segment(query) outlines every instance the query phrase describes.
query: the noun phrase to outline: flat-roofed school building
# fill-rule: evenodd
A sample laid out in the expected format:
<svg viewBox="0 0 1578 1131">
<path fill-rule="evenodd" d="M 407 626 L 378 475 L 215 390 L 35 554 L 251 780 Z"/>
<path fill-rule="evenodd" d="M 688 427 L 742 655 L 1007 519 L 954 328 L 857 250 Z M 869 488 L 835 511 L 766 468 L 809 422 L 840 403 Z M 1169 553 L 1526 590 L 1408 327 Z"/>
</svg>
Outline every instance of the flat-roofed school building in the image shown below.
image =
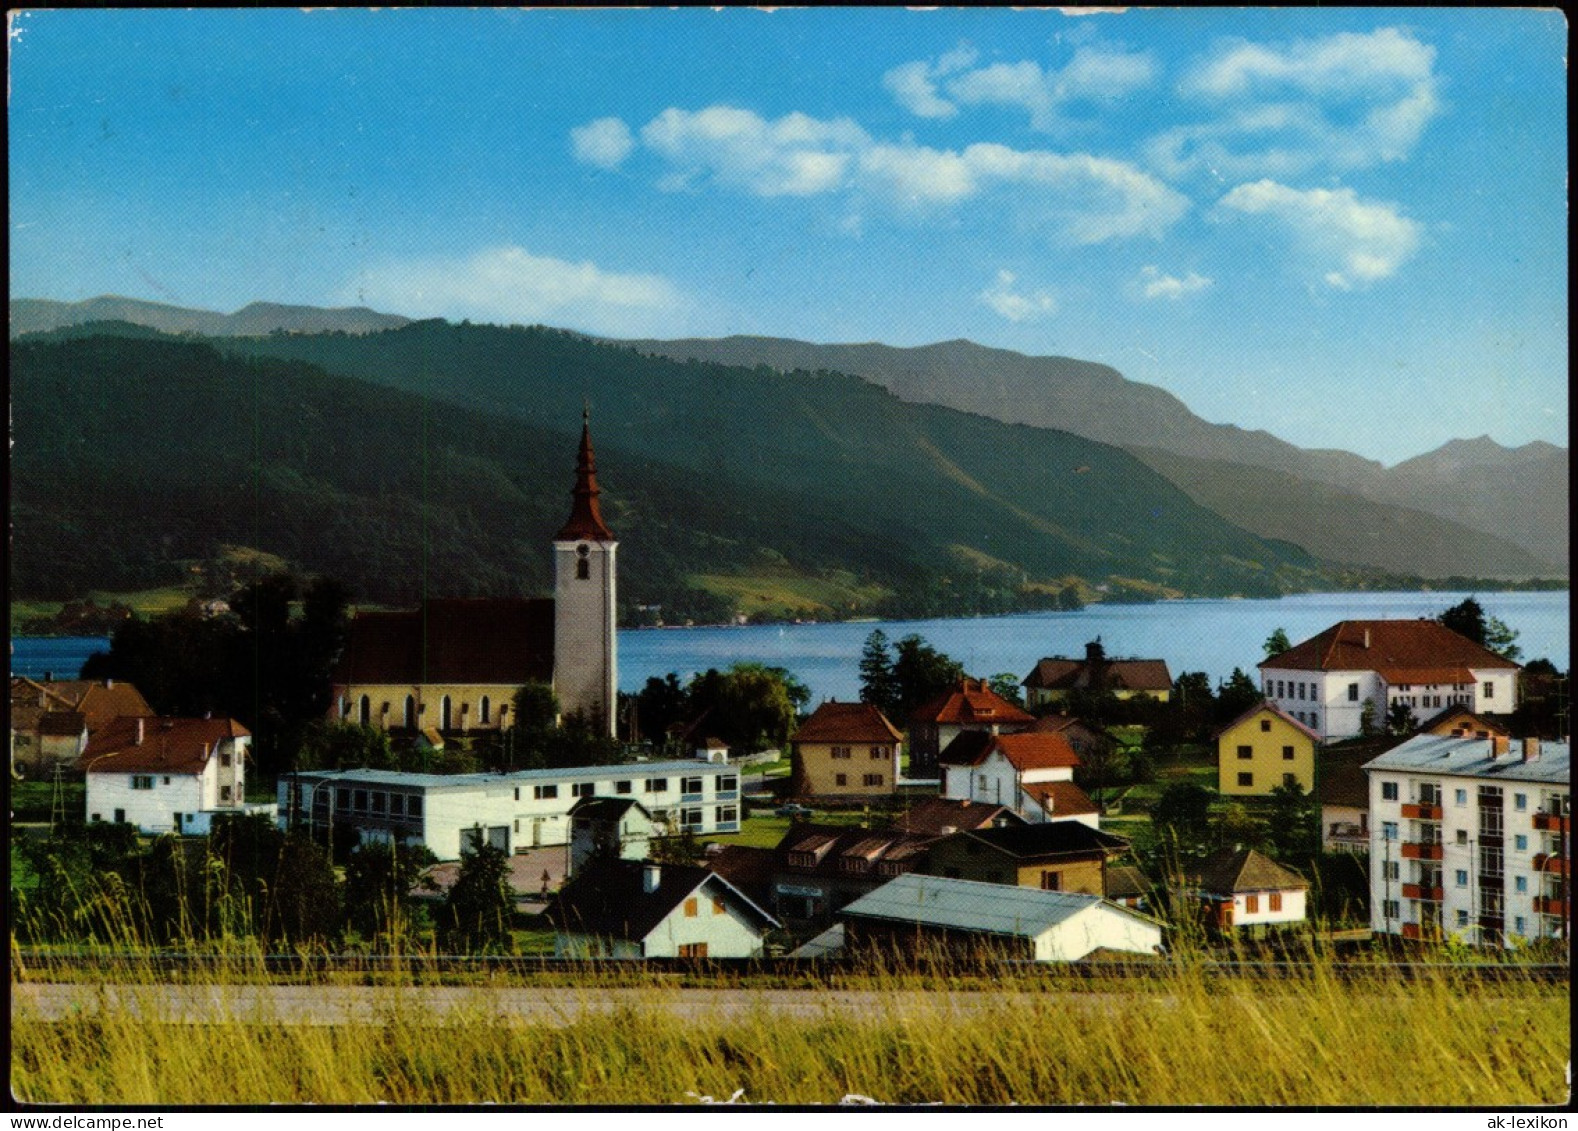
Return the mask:
<svg viewBox="0 0 1578 1131">
<path fill-rule="evenodd" d="M 640 802 L 669 834 L 688 830 L 697 835 L 738 832 L 741 822 L 739 775 L 734 768 L 693 760 L 496 773 L 443 775 L 367 769 L 306 771 L 283 775 L 278 784 L 279 821 L 283 827 L 305 827 L 324 835 L 342 835 L 354 829 L 365 840 L 424 844 L 439 860 L 457 860 L 470 844 L 481 841 L 509 852 L 570 843 L 570 807 L 585 797 L 626 797 Z"/>
</svg>

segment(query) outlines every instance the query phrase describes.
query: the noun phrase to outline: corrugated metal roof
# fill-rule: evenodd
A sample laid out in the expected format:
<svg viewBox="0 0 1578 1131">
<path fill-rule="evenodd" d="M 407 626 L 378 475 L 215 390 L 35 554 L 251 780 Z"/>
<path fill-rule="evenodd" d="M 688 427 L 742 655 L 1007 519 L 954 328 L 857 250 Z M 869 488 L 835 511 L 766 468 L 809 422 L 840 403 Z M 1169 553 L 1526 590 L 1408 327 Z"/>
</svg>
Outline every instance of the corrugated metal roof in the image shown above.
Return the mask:
<svg viewBox="0 0 1578 1131">
<path fill-rule="evenodd" d="M 1419 735 L 1404 742 L 1369 762 L 1363 768 L 1367 771 L 1406 771 L 1567 785 L 1570 780 L 1570 743 L 1540 740 L 1537 760 L 1523 761 L 1521 740 L 1509 740 L 1506 752 L 1497 758 L 1491 758 L 1492 740 L 1431 735 Z"/>
<path fill-rule="evenodd" d="M 1114 911 L 1129 915 L 1133 913 L 1092 894 L 1058 892 L 950 878 L 905 874 L 847 905 L 840 914 L 1017 937 L 1033 938 L 1091 908 L 1105 904 Z"/>
</svg>

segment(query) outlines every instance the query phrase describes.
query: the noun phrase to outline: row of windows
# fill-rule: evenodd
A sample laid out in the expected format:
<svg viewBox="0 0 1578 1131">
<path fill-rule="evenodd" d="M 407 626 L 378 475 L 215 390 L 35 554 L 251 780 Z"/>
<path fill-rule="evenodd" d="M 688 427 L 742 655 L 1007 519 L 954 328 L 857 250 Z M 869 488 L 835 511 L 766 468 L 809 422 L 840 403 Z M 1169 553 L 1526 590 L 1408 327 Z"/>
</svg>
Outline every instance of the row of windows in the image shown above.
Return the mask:
<svg viewBox="0 0 1578 1131">
<path fill-rule="evenodd" d="M 1237 777 L 1237 783 L 1239 787 L 1254 787 L 1254 772 L 1238 772 Z M 1282 778 L 1282 785 L 1289 786 L 1298 784 L 1297 776 L 1293 773 L 1283 773 Z"/>
<path fill-rule="evenodd" d="M 1272 892 L 1267 894 L 1268 911 L 1277 912 L 1283 910 L 1283 897 L 1281 892 Z M 1245 898 L 1245 913 L 1257 913 L 1259 909 L 1259 894 L 1247 894 Z"/>
<path fill-rule="evenodd" d="M 869 787 L 883 787 L 885 783 L 884 774 L 863 774 L 862 785 Z M 849 775 L 844 773 L 837 773 L 834 778 L 835 786 L 844 787 L 849 784 Z"/>
<path fill-rule="evenodd" d="M 342 789 L 335 791 L 335 805 L 338 812 L 370 813 L 377 815 L 420 817 L 423 812 L 423 799 L 421 795 L 363 789 Z"/>
<path fill-rule="evenodd" d="M 682 795 L 698 795 L 704 792 L 706 778 L 702 776 L 680 778 L 679 790 Z M 723 795 L 735 792 L 739 787 L 738 775 L 732 774 L 722 774 L 715 778 L 717 794 Z M 669 778 L 653 778 L 642 781 L 642 791 L 649 795 L 669 793 Z M 559 797 L 557 783 L 533 786 L 533 799 L 538 800 L 553 800 Z M 577 798 L 596 796 L 596 783 L 592 782 L 571 783 L 570 796 Z M 614 782 L 614 790 L 617 795 L 631 795 L 634 791 L 634 782 L 627 779 Z M 514 790 L 514 800 L 519 801 L 521 797 L 521 789 L 517 786 Z"/>
<path fill-rule="evenodd" d="M 1255 753 L 1252 745 L 1238 745 L 1237 750 L 1238 759 L 1251 759 Z M 1295 747 L 1285 744 L 1282 748 L 1282 760 L 1295 760 Z"/>
<path fill-rule="evenodd" d="M 405 700 L 402 716 L 402 726 L 413 730 L 427 710 L 427 704 L 418 705 L 414 696 L 408 695 Z M 372 725 L 372 709 L 370 697 L 364 693 L 356 704 L 356 721 L 365 726 Z M 452 729 L 454 714 L 451 697 L 447 695 L 441 698 L 439 728 L 446 730 Z M 491 697 L 484 695 L 479 702 L 479 725 L 489 725 L 493 722 Z M 379 713 L 380 721 L 386 726 L 392 703 L 383 700 Z M 349 700 L 342 698 L 340 702 L 341 718 L 351 717 L 351 706 Z M 498 706 L 498 723 L 503 725 L 509 710 L 508 703 Z M 471 704 L 466 701 L 461 701 L 459 714 L 463 723 L 470 712 Z"/>
<path fill-rule="evenodd" d="M 830 748 L 832 758 L 838 760 L 847 760 L 853 758 L 853 748 L 848 746 L 834 746 Z M 881 746 L 870 746 L 869 751 L 870 760 L 881 760 L 891 757 L 891 752 L 889 748 Z"/>
<path fill-rule="evenodd" d="M 1479 786 L 1478 799 L 1481 808 L 1499 809 L 1502 804 L 1502 791 L 1500 787 L 1490 786 Z M 1425 782 L 1418 785 L 1418 804 L 1441 805 L 1441 789 L 1436 783 Z M 1381 784 L 1381 797 L 1383 801 L 1400 801 L 1400 782 L 1383 780 Z M 1528 810 L 1528 793 L 1513 793 L 1513 807 L 1515 811 L 1524 812 Z M 1454 788 L 1454 806 L 1464 806 L 1468 805 L 1468 790 L 1464 788 Z"/>
</svg>

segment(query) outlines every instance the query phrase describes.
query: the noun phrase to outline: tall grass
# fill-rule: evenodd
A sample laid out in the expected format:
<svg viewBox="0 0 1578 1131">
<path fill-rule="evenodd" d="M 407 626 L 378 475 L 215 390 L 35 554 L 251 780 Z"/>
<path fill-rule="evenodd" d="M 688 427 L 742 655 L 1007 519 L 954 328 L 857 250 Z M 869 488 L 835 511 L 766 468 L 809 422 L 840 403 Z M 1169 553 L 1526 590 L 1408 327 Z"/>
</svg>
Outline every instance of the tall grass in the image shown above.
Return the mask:
<svg viewBox="0 0 1578 1131">
<path fill-rule="evenodd" d="M 1141 978 L 1003 978 L 987 965 L 878 966 L 804 991 L 771 997 L 699 974 L 688 991 L 668 987 L 635 964 L 597 971 L 570 991 L 579 1008 L 552 1022 L 510 1013 L 502 982 L 454 989 L 460 999 L 441 1010 L 410 975 L 345 993 L 366 994 L 356 1019 L 304 1024 L 263 1003 L 186 1018 L 171 1016 L 160 987 L 122 984 L 68 1019 L 47 1019 L 20 992 L 12 1009 L 12 1079 L 16 1097 L 25 1102 L 135 1105 L 297 1102 L 340 1104 L 683 1104 L 704 1096 L 786 1104 L 830 1103 L 854 1092 L 888 1103 L 1425 1106 L 1554 1105 L 1566 1101 L 1570 1011 L 1567 988 L 1516 976 L 1481 983 L 1445 966 L 1406 981 L 1379 962 L 1356 973 L 1315 952 L 1293 976 L 1223 978 L 1193 959 L 1163 965 Z M 241 953 L 204 977 L 215 1002 L 237 981 L 257 980 L 258 963 Z M 32 982 L 70 973 L 46 964 L 19 972 L 13 947 L 13 976 Z"/>
</svg>

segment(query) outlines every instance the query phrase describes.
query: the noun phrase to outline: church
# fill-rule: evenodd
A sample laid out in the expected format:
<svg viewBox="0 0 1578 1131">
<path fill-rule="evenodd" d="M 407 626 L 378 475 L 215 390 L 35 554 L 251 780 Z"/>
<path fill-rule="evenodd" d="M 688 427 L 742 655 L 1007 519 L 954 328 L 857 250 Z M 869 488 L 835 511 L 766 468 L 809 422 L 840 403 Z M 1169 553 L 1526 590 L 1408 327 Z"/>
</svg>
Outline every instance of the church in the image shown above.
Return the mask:
<svg viewBox="0 0 1578 1131">
<path fill-rule="evenodd" d="M 617 699 L 616 608 L 616 538 L 602 518 L 589 417 L 584 415 L 570 515 L 553 539 L 554 598 L 463 599 L 430 597 L 414 610 L 361 612 L 352 619 L 345 648 L 332 679 L 334 717 L 383 729 L 457 734 L 508 728 L 516 692 L 528 681 L 549 683 L 556 693 L 562 716 L 577 712 L 614 735 Z"/>
</svg>

